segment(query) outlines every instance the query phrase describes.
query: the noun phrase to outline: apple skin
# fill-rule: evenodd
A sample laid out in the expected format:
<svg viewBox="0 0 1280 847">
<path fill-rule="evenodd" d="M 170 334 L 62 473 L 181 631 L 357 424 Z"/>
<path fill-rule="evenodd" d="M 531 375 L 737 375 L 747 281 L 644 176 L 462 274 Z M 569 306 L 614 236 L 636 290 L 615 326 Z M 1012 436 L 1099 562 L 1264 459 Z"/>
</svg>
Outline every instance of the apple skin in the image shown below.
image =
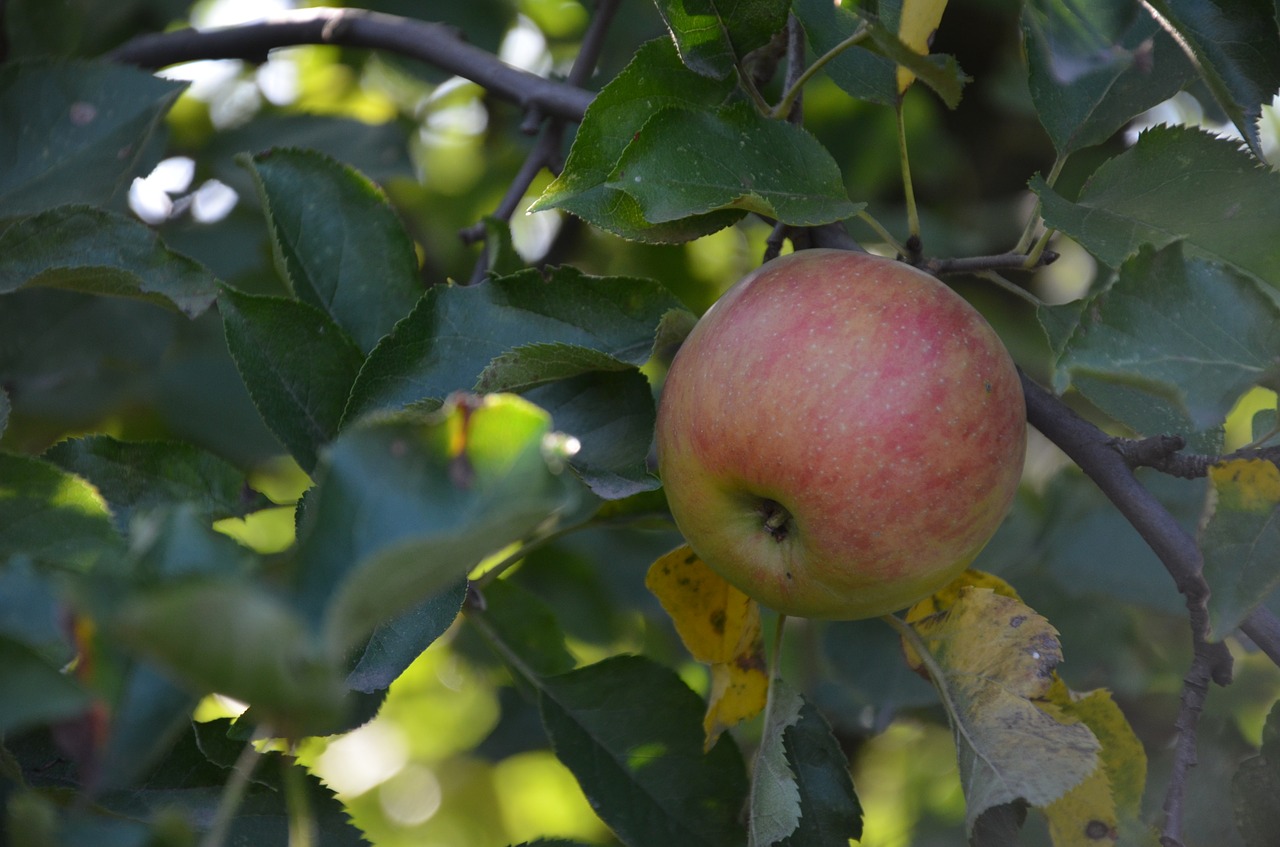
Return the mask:
<svg viewBox="0 0 1280 847">
<path fill-rule="evenodd" d="M 944 586 L 970 564 L 1008 512 L 1021 476 L 1026 444 L 1025 406 L 1017 370 L 994 330 L 972 306 L 932 276 L 897 261 L 855 252 L 814 248 L 772 260 L 730 288 L 700 320 L 672 362 L 659 403 L 656 434 L 659 470 L 675 522 L 695 552 L 728 582 L 778 613 L 814 618 L 855 619 L 879 616 L 901 609 Z"/>
</svg>

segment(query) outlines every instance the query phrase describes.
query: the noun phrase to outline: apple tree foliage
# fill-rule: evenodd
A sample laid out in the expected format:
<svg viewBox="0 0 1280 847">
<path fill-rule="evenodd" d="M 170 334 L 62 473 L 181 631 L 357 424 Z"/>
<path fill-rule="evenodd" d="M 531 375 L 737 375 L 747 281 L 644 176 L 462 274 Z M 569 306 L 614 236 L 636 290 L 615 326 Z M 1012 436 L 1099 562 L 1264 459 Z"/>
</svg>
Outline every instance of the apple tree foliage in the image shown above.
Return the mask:
<svg viewBox="0 0 1280 847">
<path fill-rule="evenodd" d="M 201 30 L 225 4 L 162 0 L 60 4 L 7 0 L 0 10 L 0 840 L 23 845 L 419 844 L 842 845 L 853 839 L 986 844 L 1271 844 L 1280 830 L 1280 519 L 1276 394 L 1280 372 L 1280 181 L 1272 98 L 1280 88 L 1278 7 L 1263 0 L 864 0 L 448 1 L 286 11 L 272 21 Z M 944 278 L 988 314 L 1023 369 L 1034 442 L 1019 502 L 973 570 L 948 589 L 887 620 L 787 624 L 725 585 L 683 547 L 668 516 L 650 450 L 663 369 L 702 309 L 767 254 L 822 245 L 895 254 Z M 492 780 L 498 764 L 546 750 L 578 784 L 551 801 L 593 811 L 590 821 L 530 833 Z M 388 722 L 408 734 L 421 779 L 397 782 L 398 814 L 374 801 L 397 773 L 357 783 L 327 752 Z M 204 74 L 155 73 L 199 58 L 224 61 Z M 947 736 L 947 755 L 930 759 L 918 738 Z M 161 162 L 189 169 L 177 184 L 158 183 Z"/>
</svg>

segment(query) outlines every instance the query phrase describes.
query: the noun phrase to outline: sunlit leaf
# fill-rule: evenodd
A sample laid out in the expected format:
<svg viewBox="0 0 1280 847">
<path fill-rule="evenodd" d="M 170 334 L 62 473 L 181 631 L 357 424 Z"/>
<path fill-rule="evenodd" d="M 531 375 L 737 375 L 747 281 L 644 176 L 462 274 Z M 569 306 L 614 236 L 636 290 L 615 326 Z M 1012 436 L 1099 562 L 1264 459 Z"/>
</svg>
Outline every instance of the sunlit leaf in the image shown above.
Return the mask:
<svg viewBox="0 0 1280 847">
<path fill-rule="evenodd" d="M 741 829 L 738 819 L 747 786 L 741 758 L 730 737 L 725 735 L 709 752 L 703 754 L 702 703 L 672 670 L 639 656 L 620 656 L 561 675 L 540 679 L 540 705 L 543 721 L 557 756 L 573 771 L 594 809 L 625 844 L 721 845 L 740 843 Z"/>
<path fill-rule="evenodd" d="M 1280 471 L 1273 462 L 1260 460 L 1236 460 L 1216 465 L 1209 470 L 1212 492 L 1199 538 L 1204 557 L 1204 576 L 1211 590 L 1208 606 L 1214 637 L 1219 640 L 1228 637 L 1251 612 L 1280 586 Z"/>
<path fill-rule="evenodd" d="M 1041 197 L 1046 224 L 1071 236 L 1109 267 L 1118 268 L 1145 243 L 1161 249 L 1181 239 L 1188 256 L 1197 256 L 1232 265 L 1280 289 L 1280 174 L 1263 169 L 1238 143 L 1186 127 L 1159 126 L 1144 131 L 1134 146 L 1106 162 L 1094 173 L 1073 204 L 1055 192 L 1037 175 L 1030 184 Z"/>
<path fill-rule="evenodd" d="M 867 22 L 871 48 L 893 61 L 896 67 L 895 87 L 902 92 L 917 78 L 936 92 L 948 107 L 956 108 L 959 104 L 964 86 L 969 80 L 954 57 L 940 54 L 925 55 L 902 42 L 896 34 L 880 20 L 871 17 Z"/>
<path fill-rule="evenodd" d="M 39 61 L 27 63 L 9 63 L 0 68 L 0 114 L 22 118 L 0 121 L 0 221 L 71 203 L 104 203 L 122 193 L 147 151 L 148 140 L 186 85 L 117 63 Z"/>
<path fill-rule="evenodd" d="M 850 217 L 861 208 L 849 201 L 839 167 L 815 137 L 789 122 L 763 117 L 747 103 L 737 103 L 715 112 L 682 108 L 664 108 L 643 124 L 610 173 L 605 186 L 633 197 L 646 222 L 659 224 L 725 209 L 752 211 L 792 225 L 817 225 Z"/>
<path fill-rule="evenodd" d="M 1151 0 L 1145 5 L 1160 15 L 1163 24 L 1176 31 L 1180 43 L 1193 55 L 1198 68 L 1210 91 L 1254 151 L 1261 157 L 1262 149 L 1257 123 L 1263 105 L 1269 103 L 1280 87 L 1280 33 L 1277 29 L 1275 4 L 1253 0 Z"/>
<path fill-rule="evenodd" d="M 229 350 L 263 420 L 304 470 L 310 472 L 315 467 L 319 450 L 336 436 L 352 386 L 365 360 L 359 348 L 326 312 L 303 301 L 246 294 L 225 286 L 218 298 Z"/>
<path fill-rule="evenodd" d="M 749 829 L 751 847 L 768 847 L 775 844 L 793 847 L 821 844 L 843 844 L 862 835 L 862 809 L 851 782 L 848 761 L 826 721 L 813 705 L 779 679 L 775 679 L 770 721 L 764 728 L 752 783 Z"/>
<path fill-rule="evenodd" d="M 346 428 L 325 454 L 317 471 L 317 488 L 308 498 L 299 532 L 298 600 L 313 626 L 322 627 L 331 643 L 344 650 L 364 639 L 375 628 L 463 578 L 481 560 L 553 521 L 575 503 L 576 490 L 554 464 L 564 461 L 549 448 L 550 419 L 545 412 L 511 395 L 490 395 L 485 398 L 463 398 L 433 415 L 379 419 Z"/>
<path fill-rule="evenodd" d="M 113 529 L 108 509 L 94 488 L 83 480 L 65 472 L 51 463 L 31 458 L 0 453 L 0 561 L 16 555 L 32 558 L 36 562 L 85 570 L 106 555 L 123 550 L 122 540 Z"/>
<path fill-rule="evenodd" d="M 106 211 L 83 206 L 63 206 L 18 220 L 0 234 L 0 294 L 12 292 L 26 285 L 68 289 L 93 294 L 133 298 L 176 309 L 193 318 L 201 313 L 215 300 L 217 281 L 209 270 L 196 261 L 169 249 L 148 226 L 137 220 Z"/>
<path fill-rule="evenodd" d="M 1221 425 L 1240 395 L 1256 383 L 1271 387 L 1280 377 L 1280 307 L 1251 279 L 1230 268 L 1188 255 L 1176 244 L 1158 252 L 1146 247 L 1123 267 L 1116 283 L 1090 300 L 1060 359 L 1054 386 L 1060 391 L 1073 383 L 1108 412 L 1145 435 L 1166 431 L 1152 428 L 1174 417 L 1190 421 L 1192 433 Z M 1145 398 L 1120 407 L 1091 392 L 1092 383 L 1078 384 L 1081 376 L 1127 386 Z"/>
<path fill-rule="evenodd" d="M 1038 0 L 1024 7 L 1022 20 L 1027 46 L 1030 91 L 1039 117 L 1060 156 L 1106 141 L 1131 119 L 1177 93 L 1194 77 L 1195 69 L 1180 46 L 1140 4 L 1120 4 L 1099 0 L 1066 3 Z"/>
<path fill-rule="evenodd" d="M 1264 727 L 1262 745 L 1259 754 L 1242 761 L 1232 781 L 1232 797 L 1237 827 L 1247 847 L 1267 847 L 1280 829 L 1280 806 L 1274 799 L 1280 795 L 1280 703 L 1272 706 Z"/>
<path fill-rule="evenodd" d="M 722 229 L 743 216 L 739 211 L 722 211 L 657 225 L 647 221 L 633 197 L 607 185 L 617 162 L 634 137 L 651 117 L 666 107 L 712 110 L 719 107 L 733 91 L 733 80 L 716 81 L 692 72 L 682 64 L 670 39 L 662 38 L 643 44 L 627 67 L 605 86 L 590 105 L 576 135 L 564 169 L 531 207 L 531 211 L 561 208 L 615 234 L 627 238 L 649 242 L 676 242 L 690 240 Z"/>
<path fill-rule="evenodd" d="M 775 33 L 782 29 L 786 21 L 787 5 L 773 0 L 656 0 L 658 9 L 672 36 L 686 66 L 702 75 L 725 80 L 746 57 L 749 52 L 766 44 Z"/>
<path fill-rule="evenodd" d="M 711 687 L 704 724 L 708 748 L 728 728 L 753 717 L 763 710 L 769 685 L 758 604 L 713 571 L 685 544 L 653 562 L 646 577 L 646 585 L 658 598 L 691 655 L 700 662 L 711 665 Z"/>
<path fill-rule="evenodd" d="M 969 829 L 984 810 L 1021 799 L 1040 808 L 1055 801 L 1086 779 L 1098 766 L 1100 743 L 1082 723 L 1063 723 L 1036 704 L 1049 693 L 1054 669 L 1062 657 L 1056 632 L 1046 620 L 1019 601 L 988 589 L 966 588 L 950 610 L 911 624 L 928 654 L 915 666 L 928 673 L 944 704 L 954 732 L 962 787 L 966 798 L 966 819 Z"/>
<path fill-rule="evenodd" d="M 248 487 L 245 474 L 221 458 L 194 445 L 180 442 L 125 442 L 103 434 L 63 440 L 46 451 L 43 458 L 91 482 L 109 505 L 117 528 L 126 531 L 133 514 L 163 505 L 190 504 L 209 521 L 230 517 L 240 517 L 266 504 L 265 498 Z"/>
<path fill-rule="evenodd" d="M 363 175 L 313 150 L 280 149 L 239 160 L 253 172 L 269 219 L 278 269 L 299 299 L 326 312 L 367 353 L 412 309 L 422 292 L 413 245 L 383 193 Z"/>
</svg>

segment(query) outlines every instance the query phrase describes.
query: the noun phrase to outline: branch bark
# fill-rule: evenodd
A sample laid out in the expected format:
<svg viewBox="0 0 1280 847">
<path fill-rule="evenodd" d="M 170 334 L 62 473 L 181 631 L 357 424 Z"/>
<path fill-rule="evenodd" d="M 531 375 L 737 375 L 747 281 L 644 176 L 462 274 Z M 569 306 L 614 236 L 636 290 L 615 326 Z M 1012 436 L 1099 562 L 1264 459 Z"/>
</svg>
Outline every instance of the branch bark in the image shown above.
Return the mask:
<svg viewBox="0 0 1280 847">
<path fill-rule="evenodd" d="M 109 59 L 153 70 L 184 62 L 208 59 L 239 59 L 262 64 L 272 49 L 309 44 L 327 44 L 383 50 L 419 60 L 478 83 L 491 92 L 526 109 L 537 109 L 544 115 L 579 122 L 594 94 L 577 86 L 549 80 L 508 65 L 486 51 L 462 41 L 456 32 L 445 25 L 356 9 L 316 8 L 290 12 L 260 23 L 205 30 L 188 29 L 142 36 L 130 41 L 108 54 Z"/>
</svg>

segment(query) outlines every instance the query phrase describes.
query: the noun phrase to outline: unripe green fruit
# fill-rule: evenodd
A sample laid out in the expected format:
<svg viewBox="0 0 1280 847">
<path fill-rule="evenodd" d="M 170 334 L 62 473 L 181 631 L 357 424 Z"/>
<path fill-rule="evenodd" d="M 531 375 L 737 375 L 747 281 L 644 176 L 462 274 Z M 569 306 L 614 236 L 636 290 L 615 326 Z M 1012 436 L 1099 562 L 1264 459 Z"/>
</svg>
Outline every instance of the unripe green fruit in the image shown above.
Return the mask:
<svg viewBox="0 0 1280 847">
<path fill-rule="evenodd" d="M 1017 369 L 994 330 L 974 308 L 938 280 L 903 263 L 852 251 L 808 250 L 771 261 L 733 286 L 701 319 L 674 359 L 662 391 L 657 423 L 658 467 L 675 521 L 696 553 L 730 583 L 779 613 L 816 618 L 852 619 L 878 616 L 904 607 L 944 586 L 971 562 L 1005 517 L 1017 489 L 1025 452 L 1025 408 Z"/>
</svg>

